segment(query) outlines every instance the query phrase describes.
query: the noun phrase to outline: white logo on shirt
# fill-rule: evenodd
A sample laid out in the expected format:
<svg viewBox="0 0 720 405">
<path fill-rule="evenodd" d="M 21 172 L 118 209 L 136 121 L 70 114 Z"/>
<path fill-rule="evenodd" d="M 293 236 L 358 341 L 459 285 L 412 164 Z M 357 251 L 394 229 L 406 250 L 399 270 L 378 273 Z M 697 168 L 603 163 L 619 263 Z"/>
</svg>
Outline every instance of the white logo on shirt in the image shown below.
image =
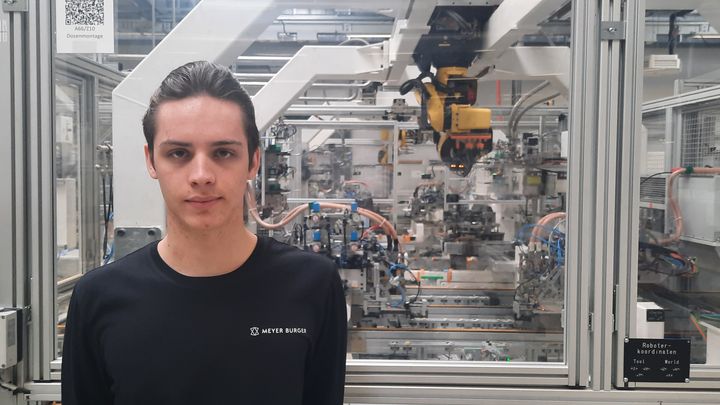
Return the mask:
<svg viewBox="0 0 720 405">
<path fill-rule="evenodd" d="M 287 327 L 276 327 L 268 328 L 250 327 L 250 335 L 253 336 L 265 335 L 278 334 L 307 334 L 307 328 Z"/>
</svg>

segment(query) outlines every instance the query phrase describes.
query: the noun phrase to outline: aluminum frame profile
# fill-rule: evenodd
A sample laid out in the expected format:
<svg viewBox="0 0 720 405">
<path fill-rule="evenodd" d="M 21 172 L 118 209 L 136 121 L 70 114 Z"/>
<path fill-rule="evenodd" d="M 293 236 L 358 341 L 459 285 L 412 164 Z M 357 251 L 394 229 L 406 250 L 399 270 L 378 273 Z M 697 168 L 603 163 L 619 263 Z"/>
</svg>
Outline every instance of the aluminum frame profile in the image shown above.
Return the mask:
<svg viewBox="0 0 720 405">
<path fill-rule="evenodd" d="M 577 404 L 600 405 L 630 404 L 637 405 L 656 405 L 660 403 L 671 403 L 677 405 L 705 405 L 714 403 L 718 395 L 714 392 L 693 392 L 673 390 L 635 391 L 621 390 L 607 391 L 573 390 L 557 388 L 527 388 L 451 387 L 400 385 L 350 385 L 345 388 L 345 402 L 355 404 L 370 404 L 475 405 L 482 403 L 505 405 L 521 405 L 543 403 L 558 405 L 573 405 Z M 60 401 L 60 382 L 51 383 L 29 383 L 24 386 L 32 392 L 24 396 L 27 401 Z"/>
<path fill-rule="evenodd" d="M 595 149 L 597 141 L 598 98 L 599 28 L 599 15 L 596 2 L 574 0 L 572 6 L 572 40 L 571 89 L 569 111 L 569 132 L 575 135 L 569 139 L 568 172 L 573 173 L 568 178 L 567 228 L 566 282 L 568 287 L 566 299 L 567 339 L 566 356 L 569 369 L 568 386 L 586 387 L 589 383 L 590 316 L 589 301 L 592 268 L 594 259 L 593 240 L 594 232 L 595 188 L 593 183 L 596 167 Z"/>
<path fill-rule="evenodd" d="M 637 405 L 656 405 L 660 403 L 670 403 L 678 405 L 706 405 L 716 402 L 717 394 L 710 392 L 689 392 L 664 390 L 652 391 L 600 391 L 584 390 L 520 388 L 511 387 L 503 388 L 415 386 L 360 385 L 347 387 L 345 391 L 345 401 L 349 403 L 372 404 L 475 405 L 480 403 L 498 405 L 524 405 L 530 403 L 536 404 L 573 405 L 579 404 L 598 405 L 630 404 Z"/>
<path fill-rule="evenodd" d="M 12 62 L 0 64 L 0 161 L 2 165 L 0 172 L 0 184 L 3 190 L 0 194 L 0 223 L 3 229 L 9 230 L 9 232 L 0 233 L 0 307 L 15 307 L 15 289 L 13 272 L 15 252 L 15 193 L 14 186 L 16 182 L 14 139 L 17 127 L 22 121 L 22 117 L 17 117 L 15 113 L 15 102 L 16 92 L 12 91 L 16 85 L 13 73 L 14 60 L 10 41 L 0 41 L 0 59 Z M 0 29 L 8 29 L 12 14 L 3 12 L 0 16 Z"/>
<path fill-rule="evenodd" d="M 618 157 L 620 128 L 618 121 L 623 105 L 620 95 L 622 82 L 621 69 L 623 62 L 620 56 L 621 41 L 616 39 L 608 40 L 601 32 L 599 45 L 598 94 L 598 116 L 596 134 L 596 181 L 594 214 L 595 218 L 595 233 L 591 289 L 591 312 L 594 316 L 591 334 L 591 379 L 590 386 L 595 390 L 610 389 L 610 377 L 612 368 L 607 365 L 612 364 L 611 340 L 613 335 L 613 296 L 614 274 L 617 258 L 617 243 L 622 244 L 617 235 L 618 226 L 617 215 L 622 209 L 618 187 L 618 172 L 622 163 Z M 622 21 L 620 5 L 624 0 L 609 0 L 602 2 L 599 12 L 601 30 L 606 31 L 603 25 L 605 21 Z"/>
<path fill-rule="evenodd" d="M 642 106 L 642 114 L 649 113 L 670 108 L 675 108 L 720 99 L 720 85 L 714 86 L 689 92 L 674 96 L 667 97 L 646 102 Z"/>
<path fill-rule="evenodd" d="M 613 358 L 606 368 L 612 370 L 612 375 L 605 377 L 616 386 L 623 386 L 623 372 L 624 338 L 630 336 L 636 322 L 636 313 L 638 269 L 638 251 L 634 247 L 638 245 L 639 237 L 640 162 L 642 113 L 641 107 L 643 79 L 643 69 L 641 64 L 632 62 L 643 60 L 644 50 L 645 0 L 626 1 L 625 19 L 627 23 L 625 45 L 623 50 L 624 68 L 623 76 L 624 84 L 621 96 L 622 103 L 621 110 L 624 114 L 620 117 L 621 143 L 619 195 L 630 199 L 631 205 L 620 210 L 618 224 L 618 255 L 616 275 L 616 294 L 615 311 L 617 331 L 612 347 Z M 610 384 L 606 383 L 604 389 L 610 389 Z"/>
<path fill-rule="evenodd" d="M 28 23 L 24 12 L 0 13 L 0 36 L 4 36 L 5 41 L 0 41 L 0 59 L 9 61 L 0 67 L 0 95 L 0 109 L 2 130 L 0 136 L 4 152 L 10 152 L 1 160 L 6 166 L 2 173 L 9 176 L 2 181 L 3 199 L 0 212 L 0 222 L 4 224 L 5 234 L 10 239 L 0 244 L 3 262 L 0 266 L 1 299 L 0 306 L 25 308 L 30 305 L 27 293 L 29 278 L 27 247 L 30 233 L 27 224 L 27 179 L 25 172 L 27 165 L 27 138 L 26 134 L 27 116 L 26 104 L 31 95 L 26 92 L 27 82 L 27 55 L 25 51 L 27 44 L 26 34 Z M 24 358 L 15 367 L 16 385 L 21 386 L 25 383 L 30 362 L 27 348 L 23 354 Z M 3 391 L 0 395 L 0 402 L 11 395 Z M 23 340 L 23 347 L 28 348 L 28 337 L 26 333 Z"/>
<path fill-rule="evenodd" d="M 27 82 L 27 142 L 27 204 L 28 236 L 27 243 L 28 259 L 28 269 L 31 281 L 30 300 L 32 309 L 29 341 L 30 357 L 33 361 L 30 365 L 30 374 L 32 379 L 48 379 L 50 375 L 50 362 L 55 358 L 55 289 L 54 282 L 55 236 L 54 228 L 55 220 L 54 155 L 55 149 L 53 132 L 54 126 L 53 105 L 54 101 L 51 3 L 42 1 L 32 1 L 29 5 L 27 30 L 28 34 L 27 58 L 26 62 Z"/>
</svg>

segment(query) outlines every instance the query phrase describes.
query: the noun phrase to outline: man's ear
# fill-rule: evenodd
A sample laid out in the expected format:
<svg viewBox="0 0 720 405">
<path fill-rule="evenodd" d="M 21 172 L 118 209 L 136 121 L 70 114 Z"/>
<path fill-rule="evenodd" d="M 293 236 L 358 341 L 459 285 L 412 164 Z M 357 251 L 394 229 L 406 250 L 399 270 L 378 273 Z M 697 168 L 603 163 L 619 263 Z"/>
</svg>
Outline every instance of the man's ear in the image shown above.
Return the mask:
<svg viewBox="0 0 720 405">
<path fill-rule="evenodd" d="M 252 180 L 255 179 L 258 173 L 260 166 L 260 148 L 257 148 L 252 157 L 252 164 L 248 174 L 248 180 Z"/>
<path fill-rule="evenodd" d="M 154 161 L 151 153 L 147 144 L 145 144 L 144 147 L 144 151 L 146 164 L 148 172 L 151 178 L 156 179 L 158 178 L 157 175 L 154 165 Z"/>
</svg>

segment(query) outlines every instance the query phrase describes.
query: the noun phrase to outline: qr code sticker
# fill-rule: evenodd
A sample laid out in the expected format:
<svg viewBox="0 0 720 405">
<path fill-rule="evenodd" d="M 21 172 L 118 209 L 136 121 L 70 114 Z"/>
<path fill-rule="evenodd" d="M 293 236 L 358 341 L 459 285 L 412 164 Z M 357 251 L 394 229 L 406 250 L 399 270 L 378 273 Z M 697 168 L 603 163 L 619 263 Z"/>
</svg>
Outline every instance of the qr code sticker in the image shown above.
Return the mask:
<svg viewBox="0 0 720 405">
<path fill-rule="evenodd" d="M 65 25 L 104 25 L 104 8 L 105 10 L 104 0 L 65 0 Z"/>
</svg>

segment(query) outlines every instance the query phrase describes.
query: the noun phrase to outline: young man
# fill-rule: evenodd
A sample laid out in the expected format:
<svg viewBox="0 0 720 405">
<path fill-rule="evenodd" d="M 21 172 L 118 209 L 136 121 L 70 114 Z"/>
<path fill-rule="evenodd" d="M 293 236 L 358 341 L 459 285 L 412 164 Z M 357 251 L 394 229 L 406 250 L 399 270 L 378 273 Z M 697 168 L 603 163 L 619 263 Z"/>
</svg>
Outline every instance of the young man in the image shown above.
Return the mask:
<svg viewBox="0 0 720 405">
<path fill-rule="evenodd" d="M 252 102 L 228 69 L 206 62 L 193 62 L 171 71 L 154 95 L 142 123 L 146 139 L 145 155 L 149 175 L 159 182 L 167 209 L 165 237 L 115 262 L 86 274 L 77 284 L 71 300 L 65 332 L 62 377 L 62 405 L 147 404 L 215 404 L 340 405 L 343 399 L 346 339 L 346 310 L 341 281 L 332 261 L 253 234 L 246 229 L 243 218 L 243 199 L 247 181 L 257 175 L 259 164 L 259 139 Z"/>
</svg>

